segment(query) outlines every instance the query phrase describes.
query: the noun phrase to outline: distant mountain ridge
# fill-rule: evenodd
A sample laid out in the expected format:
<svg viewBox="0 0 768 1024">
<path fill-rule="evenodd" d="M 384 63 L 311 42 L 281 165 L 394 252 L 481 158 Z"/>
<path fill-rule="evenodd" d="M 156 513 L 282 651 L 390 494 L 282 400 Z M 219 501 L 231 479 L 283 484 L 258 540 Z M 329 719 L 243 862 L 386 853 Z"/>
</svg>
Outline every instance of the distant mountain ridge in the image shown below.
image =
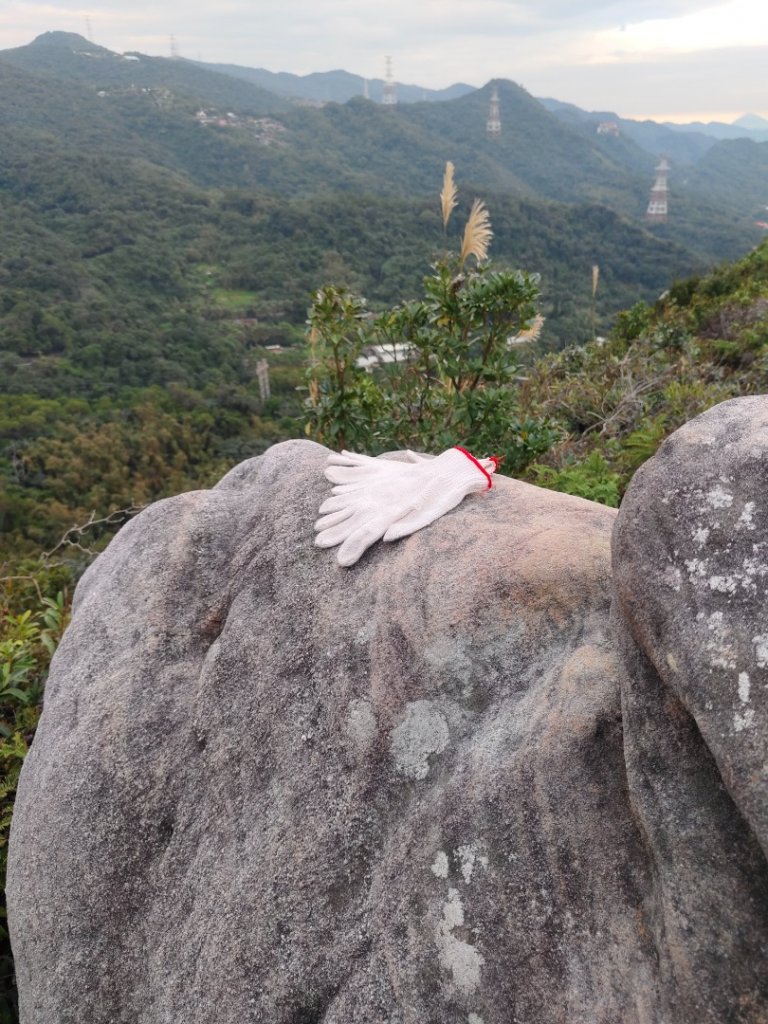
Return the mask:
<svg viewBox="0 0 768 1024">
<path fill-rule="evenodd" d="M 204 99 L 225 109 L 237 108 L 241 112 L 255 115 L 279 113 L 292 105 L 288 101 L 250 82 L 238 81 L 227 75 L 198 67 L 192 62 L 128 53 L 117 53 L 98 45 L 75 33 L 53 31 L 42 34 L 26 46 L 0 51 L 1 62 L 40 77 L 81 83 L 103 91 L 149 89 L 167 89 L 200 103 Z"/>
<path fill-rule="evenodd" d="M 612 111 L 586 111 L 573 104 L 550 98 L 540 98 L 539 102 L 558 117 L 570 123 L 588 127 L 591 132 L 596 132 L 598 125 L 611 122 L 617 125 L 620 131 L 648 151 L 657 155 L 663 153 L 677 163 L 695 163 L 719 140 L 749 139 L 754 142 L 768 142 L 768 120 L 753 114 L 744 115 L 732 124 L 717 122 L 695 122 L 680 124 L 671 122 L 639 121 L 621 117 Z"/>
<path fill-rule="evenodd" d="M 664 126 L 674 131 L 685 133 L 692 132 L 699 132 L 717 139 L 735 139 L 746 138 L 756 142 L 763 142 L 768 141 L 768 122 L 757 115 L 746 114 L 732 123 L 718 122 L 693 122 L 681 124 L 670 122 L 663 122 Z"/>
<path fill-rule="evenodd" d="M 213 79 L 199 76 L 218 76 L 222 79 L 244 83 L 251 92 L 237 93 L 230 84 L 231 97 L 273 112 L 285 109 L 288 102 L 296 100 L 320 104 L 327 102 L 344 103 L 355 97 L 365 97 L 378 104 L 383 100 L 384 79 L 369 79 L 341 70 L 300 75 L 228 64 L 210 63 L 180 58 L 151 57 L 137 51 L 115 52 L 90 41 L 77 33 L 50 31 L 39 36 L 26 46 L 0 52 L 3 59 L 24 69 L 29 69 L 83 79 L 93 78 L 93 69 L 86 66 L 95 62 L 107 85 L 134 83 L 149 86 L 157 83 L 159 67 L 165 79 L 175 79 L 176 85 L 190 95 L 209 89 Z M 397 82 L 396 91 L 398 103 L 449 101 L 475 91 L 475 87 L 460 82 L 439 90 Z M 225 91 L 220 81 L 219 92 Z M 175 68 L 172 75 L 168 64 Z"/>
<path fill-rule="evenodd" d="M 185 173 L 202 186 L 247 187 L 287 195 L 325 189 L 385 195 L 423 195 L 438 190 L 446 160 L 452 159 L 465 179 L 470 176 L 476 187 L 563 202 L 602 202 L 627 215 L 641 213 L 648 169 L 636 171 L 558 121 L 521 87 L 506 81 L 497 82 L 506 128 L 499 139 L 489 139 L 486 128 L 491 88 L 472 90 L 451 101 L 401 104 L 396 111 L 359 97 L 313 109 L 304 108 L 251 82 L 184 60 L 115 54 L 74 34 L 47 33 L 26 47 L 0 52 L 0 67 L 34 75 L 39 93 L 44 82 L 87 91 L 82 103 L 93 113 L 80 125 L 74 93 L 67 116 L 69 141 L 91 142 L 96 123 L 125 151 L 129 146 L 155 162 Z M 30 103 L 23 87 L 3 116 L 21 125 L 39 125 L 47 104 L 41 95 Z M 276 116 L 283 130 L 278 146 L 261 145 L 246 117 Z M 204 128 L 194 118 L 200 108 L 244 115 L 240 129 Z M 638 150 L 637 163 L 651 164 Z"/>
<path fill-rule="evenodd" d="M 150 87 L 161 76 L 169 87 L 173 78 L 186 94 L 212 91 L 211 84 L 218 78 L 220 91 L 226 91 L 221 82 L 230 79 L 245 83 L 254 91 L 247 93 L 231 93 L 232 97 L 246 102 L 248 107 L 275 113 L 285 109 L 290 101 L 302 100 L 318 105 L 328 102 L 345 103 L 357 97 L 364 97 L 375 103 L 382 102 L 384 79 L 368 79 L 341 69 L 300 75 L 224 63 L 210 63 L 180 58 L 151 57 L 135 51 L 117 53 L 97 44 L 76 33 L 50 30 L 38 36 L 29 45 L 0 51 L 0 58 L 22 69 L 71 78 L 93 79 L 93 72 L 82 66 L 95 58 L 111 83 L 139 82 Z M 694 162 L 713 144 L 711 140 L 748 138 L 755 142 L 768 142 L 768 119 L 747 113 L 730 124 L 719 122 L 694 122 L 683 124 L 624 118 L 611 111 L 588 111 L 566 101 L 539 97 L 536 101 L 562 120 L 597 124 L 601 121 L 613 121 L 642 148 L 654 153 L 679 149 L 678 156 Z M 461 81 L 443 89 L 431 89 L 417 85 L 395 82 L 398 103 L 449 102 L 480 90 Z M 686 142 L 675 144 L 674 135 L 689 136 Z M 78 62 L 83 73 L 77 74 Z"/>
<path fill-rule="evenodd" d="M 333 102 L 344 103 L 355 97 L 365 97 L 376 103 L 382 102 L 384 91 L 384 79 L 367 79 L 343 70 L 337 70 L 300 75 L 284 72 L 272 72 L 265 69 L 194 61 L 199 66 L 251 82 L 280 96 L 317 102 Z M 462 83 L 456 83 L 446 88 L 437 90 L 396 82 L 396 94 L 398 102 L 410 103 L 423 101 L 432 102 L 451 100 L 475 91 L 475 87 Z"/>
<path fill-rule="evenodd" d="M 763 203 L 765 154 L 752 127 L 734 127 L 751 139 L 745 149 L 741 139 L 719 141 L 701 131 L 622 119 L 609 112 L 590 113 L 557 100 L 539 101 L 514 82 L 498 80 L 479 89 L 458 85 L 461 96 L 439 102 L 400 103 L 395 110 L 357 95 L 343 103 L 317 100 L 308 106 L 262 87 L 254 78 L 310 96 L 341 96 L 361 87 L 362 79 L 343 71 L 299 76 L 131 53 L 117 54 L 74 33 L 46 32 L 26 46 L 0 52 L 0 71 L 7 80 L 3 118 L 7 123 L 42 128 L 66 124 L 68 142 L 92 147 L 109 140 L 110 148 L 186 175 L 201 186 L 248 188 L 288 196 L 340 190 L 386 196 L 427 195 L 435 189 L 448 158 L 475 188 L 543 201 L 601 203 L 625 217 L 642 220 L 657 154 L 665 152 L 675 167 L 691 167 L 671 182 L 673 205 L 687 204 L 687 213 L 669 233 L 670 239 L 692 246 L 686 225 L 703 219 L 734 239 L 754 220 L 750 207 Z M 492 85 L 500 92 L 502 133 L 491 139 L 486 130 Z M 598 133 L 600 120 L 618 124 L 619 136 Z M 34 76 L 34 83 L 13 82 L 12 71 Z M 717 192 L 717 209 L 712 211 L 707 192 Z M 729 188 L 729 174 L 736 174 L 739 188 Z M 700 173 L 697 165 L 712 153 L 713 158 Z M 275 119 L 264 128 L 257 119 Z M 722 257 L 740 254 L 729 247 Z"/>
<path fill-rule="evenodd" d="M 752 114 L 746 114 L 736 120 L 734 124 L 739 125 L 753 131 L 758 131 L 763 132 L 768 131 L 768 119 Z"/>
</svg>

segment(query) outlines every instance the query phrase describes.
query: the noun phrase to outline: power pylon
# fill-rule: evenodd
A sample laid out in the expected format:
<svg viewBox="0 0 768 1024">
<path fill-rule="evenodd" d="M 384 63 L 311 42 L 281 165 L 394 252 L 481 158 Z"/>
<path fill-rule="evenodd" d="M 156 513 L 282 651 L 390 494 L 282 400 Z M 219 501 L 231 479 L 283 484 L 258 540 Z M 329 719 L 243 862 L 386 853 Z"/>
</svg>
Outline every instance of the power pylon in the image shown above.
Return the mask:
<svg viewBox="0 0 768 1024">
<path fill-rule="evenodd" d="M 383 86 L 383 96 L 382 101 L 383 105 L 392 106 L 397 105 L 396 84 L 393 77 L 392 64 L 392 60 L 391 56 L 386 56 L 386 67 L 385 80 Z"/>
<path fill-rule="evenodd" d="M 656 176 L 651 191 L 646 213 L 646 220 L 652 222 L 666 222 L 668 215 L 668 186 L 667 177 L 670 167 L 666 156 L 661 156 L 659 163 L 655 169 Z"/>
<path fill-rule="evenodd" d="M 489 137 L 494 138 L 499 138 L 501 134 L 500 105 L 498 91 L 498 87 L 494 85 L 492 91 L 490 102 L 489 114 L 486 127 Z"/>
</svg>

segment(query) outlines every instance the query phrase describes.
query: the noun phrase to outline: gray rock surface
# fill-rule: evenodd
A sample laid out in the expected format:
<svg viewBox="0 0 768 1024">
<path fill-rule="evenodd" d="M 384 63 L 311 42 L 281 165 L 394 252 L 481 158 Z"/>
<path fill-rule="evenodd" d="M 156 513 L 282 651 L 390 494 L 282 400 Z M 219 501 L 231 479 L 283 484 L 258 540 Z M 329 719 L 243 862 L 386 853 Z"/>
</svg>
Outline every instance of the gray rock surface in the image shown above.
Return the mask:
<svg viewBox="0 0 768 1024">
<path fill-rule="evenodd" d="M 677 566 L 642 563 L 644 543 L 662 560 L 690 505 L 667 510 L 665 477 L 649 466 L 620 516 L 616 557 L 625 561 L 611 626 L 610 540 L 614 511 L 506 479 L 406 541 L 374 547 L 348 571 L 312 543 L 326 450 L 294 440 L 236 468 L 215 488 L 159 502 L 127 525 L 81 581 L 72 623 L 54 660 L 41 725 L 23 771 L 12 830 L 8 897 L 24 1024 L 610 1024 L 765 1021 L 765 856 L 758 831 L 766 793 L 765 650 L 751 638 L 765 634 L 765 577 L 745 567 L 755 593 L 704 592 L 715 604 L 686 609 L 692 590 L 664 588 Z M 696 652 L 713 633 L 695 617 L 728 608 L 732 611 L 717 642 L 738 665 L 707 676 Z M 750 513 L 736 478 L 728 483 L 734 516 L 752 516 L 751 544 L 768 538 L 759 495 Z M 745 435 L 768 406 L 762 402 L 707 415 Z M 692 459 L 702 441 L 672 440 L 658 462 L 687 443 Z M 731 522 L 713 506 L 708 538 Z M 676 662 L 674 678 L 657 664 L 659 650 Z M 728 577 L 728 560 L 707 564 L 710 575 Z"/>
<path fill-rule="evenodd" d="M 645 901 L 656 948 L 668 1019 L 686 1021 L 768 1021 L 768 549 L 768 398 L 754 397 L 725 402 L 674 433 L 633 479 L 618 518 L 613 553 L 618 641 L 624 653 L 622 683 L 626 765 L 632 804 L 653 857 L 655 882 Z"/>
</svg>

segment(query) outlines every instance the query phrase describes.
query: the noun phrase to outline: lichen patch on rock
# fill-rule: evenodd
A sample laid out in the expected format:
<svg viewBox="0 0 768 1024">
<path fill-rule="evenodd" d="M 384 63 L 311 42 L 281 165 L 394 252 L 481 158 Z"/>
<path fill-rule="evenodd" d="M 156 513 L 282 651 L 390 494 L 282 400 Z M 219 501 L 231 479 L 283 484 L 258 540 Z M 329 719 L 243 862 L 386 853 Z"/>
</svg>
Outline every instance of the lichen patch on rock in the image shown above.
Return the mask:
<svg viewBox="0 0 768 1024">
<path fill-rule="evenodd" d="M 425 779 L 429 774 L 431 758 L 443 752 L 448 745 L 450 734 L 448 724 L 435 701 L 421 700 L 410 703 L 406 706 L 404 721 L 392 731 L 391 750 L 395 770 L 410 779 L 419 780 Z"/>
</svg>

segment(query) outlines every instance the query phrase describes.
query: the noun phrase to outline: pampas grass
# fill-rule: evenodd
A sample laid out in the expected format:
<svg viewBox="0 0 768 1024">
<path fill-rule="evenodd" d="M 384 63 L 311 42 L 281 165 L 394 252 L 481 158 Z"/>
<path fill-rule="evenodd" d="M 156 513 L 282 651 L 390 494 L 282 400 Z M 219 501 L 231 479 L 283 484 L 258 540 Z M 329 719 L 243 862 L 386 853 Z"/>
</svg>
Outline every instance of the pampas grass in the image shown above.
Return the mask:
<svg viewBox="0 0 768 1024">
<path fill-rule="evenodd" d="M 493 235 L 488 211 L 483 201 L 475 198 L 465 227 L 460 256 L 460 262 L 463 267 L 470 255 L 474 256 L 477 261 L 481 262 L 487 258 L 488 248 Z"/>
<path fill-rule="evenodd" d="M 600 269 L 598 264 L 594 264 L 592 267 L 592 329 L 593 341 L 596 341 L 597 337 L 596 330 L 596 294 L 598 286 L 600 273 Z"/>
<path fill-rule="evenodd" d="M 493 235 L 488 211 L 483 201 L 475 199 L 465 226 L 460 256 L 460 263 L 462 268 L 471 254 L 479 263 L 487 258 L 488 248 Z M 451 215 L 457 204 L 458 191 L 454 179 L 454 164 L 447 160 L 440 195 L 443 225 L 446 230 Z"/>
<path fill-rule="evenodd" d="M 537 313 L 534 317 L 529 327 L 519 332 L 517 336 L 517 340 L 531 342 L 535 341 L 539 338 L 544 324 L 545 318 L 541 313 Z"/>
<path fill-rule="evenodd" d="M 309 366 L 313 369 L 318 365 L 317 350 L 317 343 L 319 335 L 316 328 L 312 327 L 308 334 L 309 350 Z M 319 399 L 319 387 L 317 379 L 313 376 L 309 383 L 308 389 L 309 403 L 313 409 L 317 406 Z M 307 432 L 309 435 L 310 425 L 308 422 L 307 427 Z"/>
<path fill-rule="evenodd" d="M 443 186 L 440 195 L 442 215 L 444 229 L 447 229 L 447 224 L 453 210 L 457 204 L 457 188 L 454 181 L 454 165 L 451 161 L 447 161 L 443 181 Z"/>
</svg>

